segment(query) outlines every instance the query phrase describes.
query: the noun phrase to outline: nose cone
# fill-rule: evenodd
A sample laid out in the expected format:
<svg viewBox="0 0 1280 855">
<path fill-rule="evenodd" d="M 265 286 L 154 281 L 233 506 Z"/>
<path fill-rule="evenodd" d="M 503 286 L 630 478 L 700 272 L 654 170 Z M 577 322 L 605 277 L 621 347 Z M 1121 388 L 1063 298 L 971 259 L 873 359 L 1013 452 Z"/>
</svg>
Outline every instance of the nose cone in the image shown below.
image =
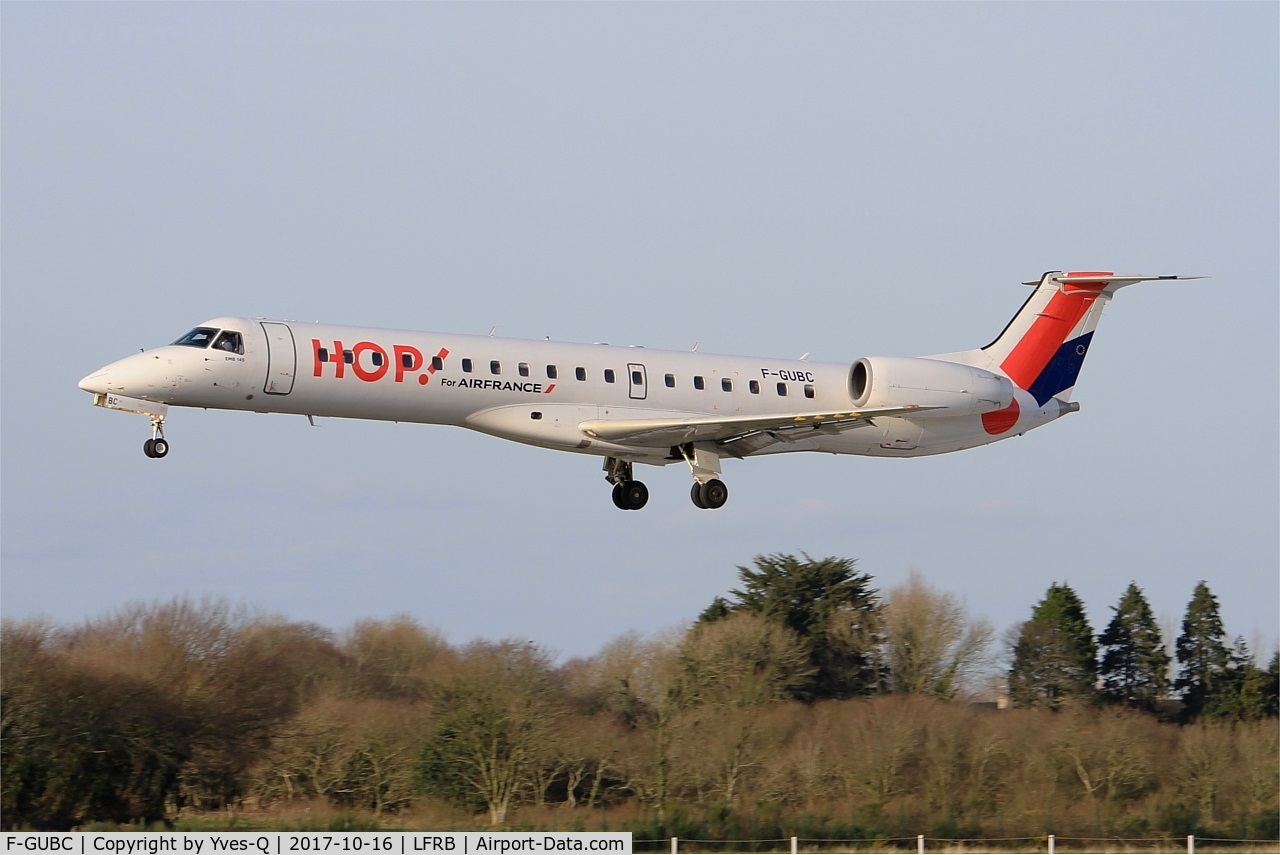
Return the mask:
<svg viewBox="0 0 1280 855">
<path fill-rule="evenodd" d="M 108 390 L 107 381 L 108 383 L 109 373 L 107 369 L 103 368 L 81 379 L 78 384 L 79 388 L 87 392 L 98 394 L 105 394 Z"/>
<path fill-rule="evenodd" d="M 140 398 L 151 398 L 167 381 L 166 372 L 154 353 L 147 352 L 133 355 L 112 363 L 83 378 L 78 384 L 81 389 L 96 394 L 117 394 Z"/>
</svg>

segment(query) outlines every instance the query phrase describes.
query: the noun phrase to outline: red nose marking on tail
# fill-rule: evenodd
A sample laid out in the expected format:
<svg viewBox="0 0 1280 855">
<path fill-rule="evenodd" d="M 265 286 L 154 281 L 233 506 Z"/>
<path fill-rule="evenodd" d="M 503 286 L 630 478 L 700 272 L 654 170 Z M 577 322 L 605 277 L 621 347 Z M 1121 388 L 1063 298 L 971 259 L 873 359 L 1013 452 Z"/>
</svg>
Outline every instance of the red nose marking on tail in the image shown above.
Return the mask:
<svg viewBox="0 0 1280 855">
<path fill-rule="evenodd" d="M 1009 406 L 1001 410 L 985 413 L 981 417 L 984 430 L 989 434 L 995 436 L 1008 431 L 1017 423 L 1020 413 L 1020 408 L 1016 398 L 1011 401 Z"/>
</svg>

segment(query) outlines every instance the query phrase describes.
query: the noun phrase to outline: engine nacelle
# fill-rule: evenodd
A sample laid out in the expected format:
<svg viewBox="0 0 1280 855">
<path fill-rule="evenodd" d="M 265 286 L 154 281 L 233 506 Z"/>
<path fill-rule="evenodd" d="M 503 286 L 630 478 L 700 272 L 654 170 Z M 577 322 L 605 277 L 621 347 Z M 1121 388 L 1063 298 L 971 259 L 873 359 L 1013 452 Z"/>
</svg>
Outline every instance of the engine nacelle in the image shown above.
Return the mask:
<svg viewBox="0 0 1280 855">
<path fill-rule="evenodd" d="M 1004 409 L 1012 402 L 1016 389 L 1009 379 L 972 366 L 926 358 L 888 357 L 859 358 L 851 367 L 849 385 L 853 403 L 860 408 L 916 406 L 927 407 L 945 407 L 937 415 L 978 415 Z"/>
</svg>

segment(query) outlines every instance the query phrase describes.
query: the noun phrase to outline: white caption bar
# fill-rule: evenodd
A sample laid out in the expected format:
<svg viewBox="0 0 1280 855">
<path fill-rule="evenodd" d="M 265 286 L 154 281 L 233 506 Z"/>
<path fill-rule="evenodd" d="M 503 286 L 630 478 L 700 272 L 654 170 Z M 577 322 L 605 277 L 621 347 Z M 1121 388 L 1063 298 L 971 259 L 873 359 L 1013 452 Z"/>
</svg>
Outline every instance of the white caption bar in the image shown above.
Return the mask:
<svg viewBox="0 0 1280 855">
<path fill-rule="evenodd" d="M 56 855 L 159 855 L 163 853 L 185 853 L 189 855 L 219 855 L 223 853 L 244 853 L 248 855 L 298 855 L 302 853 L 353 853 L 399 855 L 422 853 L 453 855 L 508 855 L 512 853 L 632 853 L 632 834 L 628 832 L 167 832 L 107 832 L 61 833 L 33 832 L 2 834 L 3 846 L 0 855 L 23 855 L 27 853 L 50 853 Z"/>
</svg>

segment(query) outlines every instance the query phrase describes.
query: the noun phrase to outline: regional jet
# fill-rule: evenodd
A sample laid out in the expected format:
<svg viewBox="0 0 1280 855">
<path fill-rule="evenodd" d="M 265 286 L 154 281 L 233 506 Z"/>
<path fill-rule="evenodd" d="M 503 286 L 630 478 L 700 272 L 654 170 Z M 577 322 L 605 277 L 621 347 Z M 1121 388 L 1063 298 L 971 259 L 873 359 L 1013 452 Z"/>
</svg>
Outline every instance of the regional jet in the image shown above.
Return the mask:
<svg viewBox="0 0 1280 855">
<path fill-rule="evenodd" d="M 804 451 L 889 457 L 918 457 L 976 447 L 1024 433 L 1080 408 L 1070 398 L 1104 306 L 1120 288 L 1142 281 L 1201 278 L 1188 276 L 1146 276 L 1080 271 L 1047 273 L 1030 283 L 1033 293 L 992 344 L 974 350 L 916 358 L 875 356 L 835 363 L 692 352 L 228 317 L 205 321 L 173 342 L 111 363 L 79 381 L 99 407 L 149 416 L 153 435 L 143 443 L 145 456 L 159 460 L 170 452 L 163 430 L 170 407 L 213 408 L 329 417 L 452 425 L 543 448 L 600 456 L 616 507 L 638 511 L 649 500 L 646 485 L 634 477 L 634 464 L 686 464 L 693 478 L 691 500 L 700 509 L 721 508 L 729 493 L 721 477 L 722 459 Z"/>
</svg>

